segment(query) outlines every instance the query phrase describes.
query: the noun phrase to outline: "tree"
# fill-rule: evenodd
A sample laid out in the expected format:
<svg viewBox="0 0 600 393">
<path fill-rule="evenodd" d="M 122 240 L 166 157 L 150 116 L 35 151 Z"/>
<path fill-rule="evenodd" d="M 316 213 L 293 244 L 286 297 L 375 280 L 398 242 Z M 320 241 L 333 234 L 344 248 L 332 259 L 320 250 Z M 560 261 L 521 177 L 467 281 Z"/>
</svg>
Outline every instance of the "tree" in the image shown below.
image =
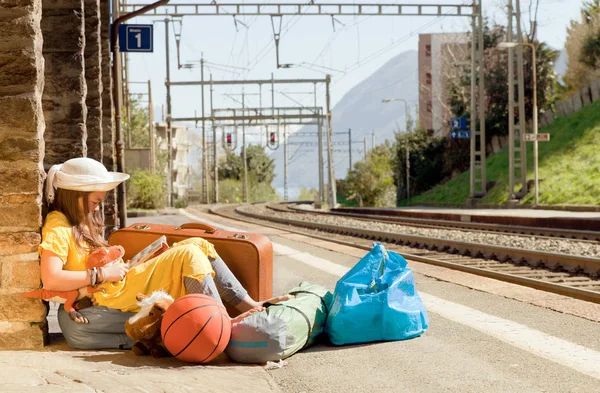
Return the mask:
<svg viewBox="0 0 600 393">
<path fill-rule="evenodd" d="M 299 195 L 298 200 L 314 200 L 316 195 L 318 195 L 318 190 L 314 188 L 306 189 L 308 188 L 303 187 Z"/>
<path fill-rule="evenodd" d="M 260 183 L 271 184 L 275 176 L 275 167 L 274 160 L 269 158 L 262 146 L 258 145 L 251 145 L 247 147 L 247 161 L 248 179 L 256 183 Z M 230 151 L 226 153 L 226 157 L 220 162 L 219 175 L 219 179 L 230 179 L 239 180 L 243 179 L 243 149 L 238 156 L 235 152 Z"/>
<path fill-rule="evenodd" d="M 568 56 L 567 69 L 563 78 L 570 93 L 580 89 L 585 86 L 589 85 L 591 81 L 600 78 L 600 0 L 592 0 L 584 3 L 581 12 L 581 19 L 578 21 L 572 20 L 567 32 L 567 37 L 565 48 Z"/>
<path fill-rule="evenodd" d="M 506 33 L 504 26 L 492 26 L 486 21 L 484 28 L 484 64 L 486 107 L 486 135 L 490 137 L 496 136 L 506 136 L 508 132 L 508 51 L 498 50 L 497 45 L 504 40 Z M 556 76 L 553 65 L 559 53 L 547 47 L 544 42 L 536 42 L 536 60 L 538 107 L 541 112 L 548 109 L 555 99 L 555 86 Z M 454 69 L 446 80 L 452 116 L 456 117 L 470 117 L 470 69 L 466 72 L 462 64 L 449 68 Z M 530 48 L 524 46 L 523 51 L 524 62 L 525 114 L 525 121 L 532 118 L 533 98 L 533 79 L 532 54 Z M 529 40 L 525 35 L 524 40 Z M 487 142 L 492 142 L 489 137 Z"/>
<path fill-rule="evenodd" d="M 141 96 L 135 95 L 130 98 L 129 104 L 130 106 L 130 119 L 128 119 L 125 105 L 122 109 L 123 128 L 131 143 L 131 147 L 150 147 L 149 126 L 149 118 L 147 108 L 142 106 L 141 100 Z"/>
<path fill-rule="evenodd" d="M 367 159 L 356 162 L 353 166 L 353 168 L 348 174 L 345 186 L 348 193 L 348 199 L 353 199 L 359 202 L 359 206 L 373 206 L 377 207 L 388 206 L 395 206 L 396 192 L 394 185 L 394 170 L 395 148 L 387 140 L 385 144 L 377 146 L 367 154 Z"/>
</svg>

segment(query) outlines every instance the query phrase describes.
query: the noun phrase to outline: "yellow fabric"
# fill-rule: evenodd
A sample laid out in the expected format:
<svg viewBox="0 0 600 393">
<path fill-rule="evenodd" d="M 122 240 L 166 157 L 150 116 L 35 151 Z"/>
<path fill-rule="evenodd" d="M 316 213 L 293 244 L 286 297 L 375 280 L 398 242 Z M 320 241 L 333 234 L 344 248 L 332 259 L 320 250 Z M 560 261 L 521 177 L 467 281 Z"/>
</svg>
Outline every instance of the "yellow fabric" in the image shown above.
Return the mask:
<svg viewBox="0 0 600 393">
<path fill-rule="evenodd" d="M 63 213 L 56 211 L 52 211 L 47 216 L 42 231 L 42 242 L 39 246 L 39 250 L 40 256 L 43 249 L 53 252 L 63 261 L 63 269 L 74 271 L 86 271 L 85 262 L 88 256 L 85 252 L 81 252 L 76 246 L 72 228 L 68 221 L 67 217 Z"/>
<path fill-rule="evenodd" d="M 142 293 L 148 295 L 157 290 L 164 290 L 176 299 L 187 294 L 184 282 L 184 276 L 202 281 L 206 275 L 211 274 L 214 278 L 214 271 L 203 249 L 211 249 L 205 240 L 198 238 L 191 238 L 172 247 L 157 257 L 134 267 L 127 274 L 123 281 L 112 283 L 105 283 L 100 285 L 106 292 L 97 292 L 93 295 L 99 305 L 124 311 L 137 312 L 141 309 L 137 306 L 136 295 Z"/>
<path fill-rule="evenodd" d="M 137 304 L 136 295 L 141 292 L 148 295 L 157 290 L 163 289 L 175 299 L 187 294 L 183 278 L 188 277 L 202 281 L 207 274 L 215 275 L 208 257 L 215 259 L 217 255 L 212 244 L 201 238 L 190 238 L 175 244 L 161 255 L 131 269 L 122 281 L 102 284 L 98 286 L 106 292 L 98 292 L 93 295 L 100 306 L 135 312 L 139 311 Z M 79 251 L 75 244 L 74 236 L 70 225 L 65 215 L 57 211 L 52 211 L 46 218 L 42 231 L 42 242 L 39 247 L 40 254 L 43 249 L 53 252 L 63 260 L 63 270 L 80 271 L 86 270 L 85 262 L 88 255 Z"/>
</svg>

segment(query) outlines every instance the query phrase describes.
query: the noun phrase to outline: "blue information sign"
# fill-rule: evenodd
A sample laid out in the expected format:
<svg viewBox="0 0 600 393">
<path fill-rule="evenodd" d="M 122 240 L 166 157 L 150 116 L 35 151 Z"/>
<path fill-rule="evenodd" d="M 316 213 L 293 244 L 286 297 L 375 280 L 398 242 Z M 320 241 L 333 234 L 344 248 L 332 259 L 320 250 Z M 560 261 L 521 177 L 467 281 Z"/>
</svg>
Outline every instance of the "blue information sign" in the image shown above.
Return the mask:
<svg viewBox="0 0 600 393">
<path fill-rule="evenodd" d="M 470 131 L 452 131 L 451 134 L 451 138 L 454 139 L 469 139 L 470 137 Z"/>
<path fill-rule="evenodd" d="M 153 25 L 149 24 L 142 25 L 140 24 L 121 24 L 119 27 L 119 40 L 120 52 L 153 52 Z"/>
<path fill-rule="evenodd" d="M 467 127 L 467 119 L 464 117 L 460 117 L 458 118 L 452 118 L 450 122 L 452 130 L 459 130 L 466 129 Z"/>
</svg>

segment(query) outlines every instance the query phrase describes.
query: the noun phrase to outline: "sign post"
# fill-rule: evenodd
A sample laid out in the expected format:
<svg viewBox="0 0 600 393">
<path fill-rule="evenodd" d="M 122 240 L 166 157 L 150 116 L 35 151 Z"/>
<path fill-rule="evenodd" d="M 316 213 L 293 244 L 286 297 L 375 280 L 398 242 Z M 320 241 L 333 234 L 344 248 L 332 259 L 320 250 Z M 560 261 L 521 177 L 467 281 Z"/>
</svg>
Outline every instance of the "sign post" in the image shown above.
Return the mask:
<svg viewBox="0 0 600 393">
<path fill-rule="evenodd" d="M 524 142 L 542 141 L 549 141 L 550 139 L 550 134 L 548 133 L 542 133 L 538 134 L 523 134 L 523 138 L 522 138 Z"/>
<path fill-rule="evenodd" d="M 120 52 L 153 52 L 153 25 L 149 24 L 121 24 L 118 26 L 119 30 L 119 46 Z"/>
<path fill-rule="evenodd" d="M 531 134 L 523 134 L 522 139 L 525 142 L 534 142 L 537 146 L 537 142 L 544 141 L 550 141 L 550 133 L 536 133 Z M 535 154 L 534 162 L 535 170 L 535 205 L 538 206 L 538 185 L 539 181 L 538 166 L 538 156 L 539 155 Z"/>
<path fill-rule="evenodd" d="M 470 131 L 468 130 L 464 130 L 460 131 L 452 131 L 451 134 L 451 138 L 454 139 L 470 139 Z"/>
<path fill-rule="evenodd" d="M 463 130 L 467 128 L 467 119 L 464 117 L 461 117 L 457 118 L 452 118 L 450 122 L 452 130 Z"/>
</svg>

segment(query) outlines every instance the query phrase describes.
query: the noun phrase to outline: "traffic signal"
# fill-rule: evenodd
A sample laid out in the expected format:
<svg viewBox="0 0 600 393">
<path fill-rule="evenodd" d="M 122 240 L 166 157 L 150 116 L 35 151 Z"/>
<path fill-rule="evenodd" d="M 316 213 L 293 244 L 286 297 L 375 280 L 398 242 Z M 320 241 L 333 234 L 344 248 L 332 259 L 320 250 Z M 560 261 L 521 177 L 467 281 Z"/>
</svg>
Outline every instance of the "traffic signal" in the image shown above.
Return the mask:
<svg viewBox="0 0 600 393">
<path fill-rule="evenodd" d="M 232 135 L 231 133 L 227 133 L 226 140 L 228 148 L 229 147 L 231 147 L 232 141 Z"/>
<path fill-rule="evenodd" d="M 276 142 L 276 139 L 275 132 L 270 132 L 270 142 L 273 146 Z"/>
</svg>

